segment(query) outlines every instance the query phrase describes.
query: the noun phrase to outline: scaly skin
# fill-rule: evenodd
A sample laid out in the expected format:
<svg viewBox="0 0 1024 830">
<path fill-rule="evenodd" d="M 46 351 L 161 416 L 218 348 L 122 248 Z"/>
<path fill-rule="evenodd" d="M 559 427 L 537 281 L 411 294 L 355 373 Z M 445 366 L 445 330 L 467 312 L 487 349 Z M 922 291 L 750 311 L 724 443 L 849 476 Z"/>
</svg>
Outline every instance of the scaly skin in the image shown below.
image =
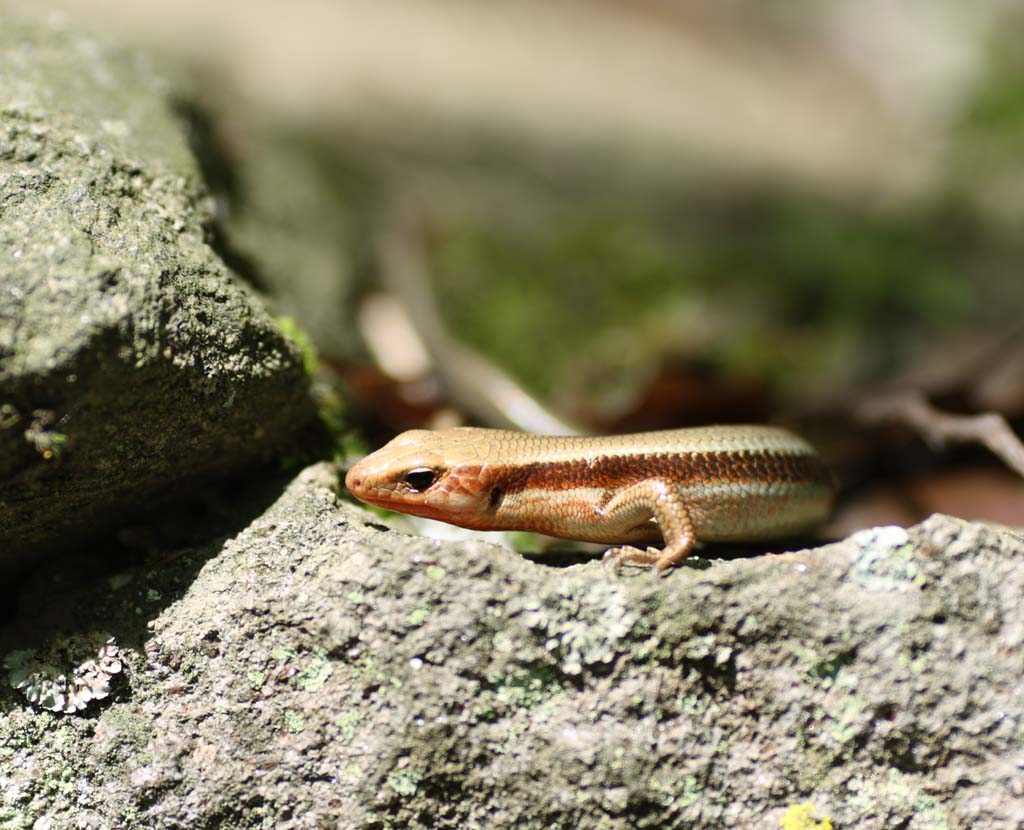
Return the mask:
<svg viewBox="0 0 1024 830">
<path fill-rule="evenodd" d="M 468 428 L 406 431 L 350 469 L 345 484 L 359 500 L 390 509 L 480 530 L 530 530 L 558 537 L 620 545 L 605 555 L 616 567 L 622 561 L 652 564 L 661 573 L 684 558 L 698 541 L 770 539 L 800 531 L 824 520 L 831 507 L 833 494 L 828 472 L 809 444 L 789 432 L 770 426 L 715 426 L 604 437 L 543 436 L 500 430 Z M 664 539 L 664 550 L 638 549 L 630 544 Z"/>
</svg>

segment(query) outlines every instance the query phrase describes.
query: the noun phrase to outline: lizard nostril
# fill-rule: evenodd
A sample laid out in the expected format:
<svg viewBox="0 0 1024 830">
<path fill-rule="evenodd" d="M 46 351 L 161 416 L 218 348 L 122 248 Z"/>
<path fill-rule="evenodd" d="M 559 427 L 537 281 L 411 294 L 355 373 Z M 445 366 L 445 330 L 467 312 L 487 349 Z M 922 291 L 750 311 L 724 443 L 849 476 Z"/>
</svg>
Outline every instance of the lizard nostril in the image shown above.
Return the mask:
<svg viewBox="0 0 1024 830">
<path fill-rule="evenodd" d="M 353 473 L 355 471 L 351 471 L 346 475 L 345 484 L 348 489 L 358 488 L 362 486 L 363 481 L 362 476 Z"/>
</svg>

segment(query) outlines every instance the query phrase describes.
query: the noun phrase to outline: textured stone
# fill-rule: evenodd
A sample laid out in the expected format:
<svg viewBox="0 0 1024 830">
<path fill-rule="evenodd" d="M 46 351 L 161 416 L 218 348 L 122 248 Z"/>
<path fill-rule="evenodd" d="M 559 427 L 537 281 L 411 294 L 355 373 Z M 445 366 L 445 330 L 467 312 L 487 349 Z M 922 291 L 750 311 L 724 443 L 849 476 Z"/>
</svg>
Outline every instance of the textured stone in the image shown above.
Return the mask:
<svg viewBox="0 0 1024 830">
<path fill-rule="evenodd" d="M 252 293 L 238 282 L 209 243 L 213 209 L 181 123 L 175 118 L 167 86 L 143 59 L 73 32 L 5 19 L 0 26 L 0 343 L 0 573 L 7 573 L 38 551 L 73 541 L 125 518 L 147 500 L 201 476 L 239 470 L 287 444 L 312 417 L 300 355 Z"/>
<path fill-rule="evenodd" d="M 1024 542 L 1012 533 L 937 515 L 911 530 L 881 529 L 787 559 L 691 560 L 664 578 L 629 569 L 618 579 L 596 562 L 565 568 L 547 567 L 483 542 L 441 542 L 384 530 L 370 514 L 336 499 L 337 475 L 326 464 L 308 469 L 237 536 L 184 553 L 169 564 L 89 588 L 61 603 L 71 609 L 87 598 L 96 620 L 76 610 L 78 625 L 100 624 L 121 642 L 128 681 L 94 719 L 33 712 L 12 689 L 0 689 L 0 787 L 13 827 L 45 819 L 56 830 L 84 826 L 146 827 L 407 828 L 770 828 L 807 811 L 839 828 L 1016 828 L 1024 814 L 1024 664 Z M 68 786 L 51 788 L 55 774 Z"/>
</svg>

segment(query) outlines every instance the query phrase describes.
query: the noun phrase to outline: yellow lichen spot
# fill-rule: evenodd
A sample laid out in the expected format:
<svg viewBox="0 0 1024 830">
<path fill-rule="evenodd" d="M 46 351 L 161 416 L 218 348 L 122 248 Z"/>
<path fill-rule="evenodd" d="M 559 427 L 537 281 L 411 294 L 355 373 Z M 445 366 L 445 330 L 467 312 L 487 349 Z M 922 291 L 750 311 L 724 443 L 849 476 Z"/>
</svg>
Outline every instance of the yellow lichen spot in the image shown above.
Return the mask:
<svg viewBox="0 0 1024 830">
<path fill-rule="evenodd" d="M 795 804 L 790 805 L 780 821 L 782 830 L 832 830 L 832 824 L 829 818 L 814 819 L 815 808 L 811 801 L 800 805 Z"/>
</svg>

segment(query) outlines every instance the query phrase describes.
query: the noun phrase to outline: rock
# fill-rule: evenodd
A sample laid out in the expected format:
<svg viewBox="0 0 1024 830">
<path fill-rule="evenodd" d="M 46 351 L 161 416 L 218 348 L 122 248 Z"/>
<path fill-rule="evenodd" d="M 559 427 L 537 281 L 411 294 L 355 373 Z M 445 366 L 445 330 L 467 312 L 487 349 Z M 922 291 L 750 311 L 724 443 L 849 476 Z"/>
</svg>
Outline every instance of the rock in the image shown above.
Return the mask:
<svg viewBox="0 0 1024 830">
<path fill-rule="evenodd" d="M 371 514 L 337 499 L 337 474 L 326 464 L 309 468 L 237 536 L 180 554 L 162 568 L 129 573 L 61 600 L 79 629 L 102 628 L 117 643 L 127 679 L 87 717 L 36 711 L 10 687 L 0 688 L 0 807 L 11 826 L 191 828 L 234 826 L 373 828 L 768 828 L 777 826 L 883 828 L 1011 828 L 1024 816 L 1024 604 L 1023 539 L 1006 531 L 936 515 L 913 529 L 881 528 L 793 557 L 722 561 L 693 558 L 665 578 L 628 568 L 618 579 L 597 562 L 556 569 L 482 542 L 445 543 L 385 530 Z M 28 600 L 21 621 L 30 623 L 36 603 Z"/>
<path fill-rule="evenodd" d="M 171 108 L 169 88 L 139 55 L 110 48 L 83 34 L 5 19 L 0 31 L 4 92 L 0 112 L 0 574 L 7 574 L 49 547 L 81 543 L 83 537 L 130 517 L 143 503 L 203 477 L 237 471 L 286 447 L 313 416 L 299 350 L 280 332 L 260 301 L 235 278 L 210 244 L 213 208 L 184 131 Z"/>
</svg>

